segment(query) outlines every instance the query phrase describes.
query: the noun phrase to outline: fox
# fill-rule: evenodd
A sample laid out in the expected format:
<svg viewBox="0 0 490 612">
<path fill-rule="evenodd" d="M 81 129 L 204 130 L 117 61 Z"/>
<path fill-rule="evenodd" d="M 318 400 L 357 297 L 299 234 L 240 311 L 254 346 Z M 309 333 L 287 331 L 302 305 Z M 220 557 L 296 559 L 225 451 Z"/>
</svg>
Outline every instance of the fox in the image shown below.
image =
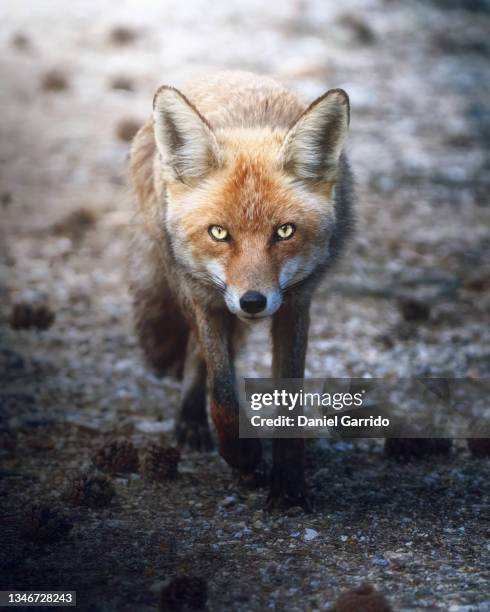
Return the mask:
<svg viewBox="0 0 490 612">
<path fill-rule="evenodd" d="M 178 374 L 182 379 L 181 401 L 176 426 L 177 441 L 181 446 L 206 452 L 213 446 L 207 415 L 207 394 L 221 457 L 244 478 L 251 477 L 263 465 L 261 441 L 239 437 L 239 408 L 234 358 L 251 326 L 260 321 L 270 321 L 273 378 L 302 378 L 304 374 L 312 298 L 318 285 L 342 251 L 352 230 L 354 193 L 352 172 L 344 149 L 350 121 L 350 102 L 345 90 L 331 89 L 309 104 L 271 78 L 248 73 L 223 71 L 194 81 L 180 89 L 165 84 L 155 92 L 152 117 L 140 128 L 131 145 L 130 169 L 136 199 L 129 262 L 129 281 L 136 332 L 148 363 L 161 375 Z M 273 439 L 267 506 L 310 506 L 304 475 L 305 466 L 304 439 Z"/>
</svg>

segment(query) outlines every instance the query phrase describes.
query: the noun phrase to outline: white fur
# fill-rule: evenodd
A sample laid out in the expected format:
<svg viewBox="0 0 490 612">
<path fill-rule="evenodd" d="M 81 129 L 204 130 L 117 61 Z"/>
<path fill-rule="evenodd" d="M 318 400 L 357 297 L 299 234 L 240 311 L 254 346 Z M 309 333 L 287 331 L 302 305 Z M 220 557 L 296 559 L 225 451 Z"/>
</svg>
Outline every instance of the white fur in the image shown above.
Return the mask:
<svg viewBox="0 0 490 612">
<path fill-rule="evenodd" d="M 208 259 L 205 264 L 206 269 L 209 273 L 215 279 L 222 285 L 226 285 L 226 275 L 225 270 L 222 264 L 216 260 Z"/>
<path fill-rule="evenodd" d="M 210 162 L 217 163 L 220 157 L 219 147 L 213 132 L 194 109 L 190 106 L 182 95 L 174 89 L 163 87 L 157 93 L 155 97 L 153 117 L 155 138 L 163 163 L 172 168 L 178 176 L 189 178 L 199 178 L 204 176 L 210 171 Z M 169 116 L 184 144 L 176 150 L 172 150 L 172 140 L 165 119 L 165 115 Z"/>
<path fill-rule="evenodd" d="M 297 177 L 301 179 L 319 178 L 315 171 L 321 161 L 325 156 L 325 151 L 321 143 L 321 135 L 327 123 L 337 116 L 341 122 L 341 128 L 339 136 L 331 148 L 327 152 L 326 167 L 335 171 L 343 148 L 347 133 L 349 120 L 348 109 L 344 95 L 334 90 L 322 99 L 301 117 L 291 129 L 286 138 L 283 147 L 282 154 L 285 163 L 293 163 Z M 327 175 L 322 178 L 329 178 Z"/>
<path fill-rule="evenodd" d="M 225 302 L 229 310 L 234 314 L 242 313 L 243 312 L 240 307 L 239 300 L 242 293 L 235 288 L 228 285 L 225 294 Z"/>
<path fill-rule="evenodd" d="M 258 320 L 263 319 L 272 315 L 278 310 L 282 303 L 282 296 L 279 288 L 274 288 L 267 291 L 262 291 L 267 300 L 266 307 L 263 311 L 254 315 L 251 315 L 242 310 L 240 306 L 240 297 L 246 292 L 235 287 L 227 286 L 225 294 L 225 302 L 228 308 L 232 313 L 237 315 L 240 320 L 247 322 L 252 322 Z"/>
</svg>

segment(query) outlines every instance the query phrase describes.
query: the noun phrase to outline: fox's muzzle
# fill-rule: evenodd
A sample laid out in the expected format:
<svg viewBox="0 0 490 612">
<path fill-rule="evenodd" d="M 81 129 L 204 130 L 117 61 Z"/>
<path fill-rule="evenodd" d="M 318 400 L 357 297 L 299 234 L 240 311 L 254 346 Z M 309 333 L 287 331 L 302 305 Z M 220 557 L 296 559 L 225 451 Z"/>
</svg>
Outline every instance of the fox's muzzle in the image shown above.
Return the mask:
<svg viewBox="0 0 490 612">
<path fill-rule="evenodd" d="M 243 320 L 261 319 L 272 315 L 280 308 L 282 301 L 282 295 L 279 288 L 273 288 L 269 290 L 258 291 L 256 290 L 245 290 L 228 285 L 225 294 L 225 302 L 229 310 Z"/>
<path fill-rule="evenodd" d="M 265 309 L 267 304 L 267 300 L 266 296 L 259 292 L 255 291 L 246 291 L 241 297 L 239 301 L 240 306 L 242 310 L 249 314 L 257 314 L 261 312 Z"/>
</svg>

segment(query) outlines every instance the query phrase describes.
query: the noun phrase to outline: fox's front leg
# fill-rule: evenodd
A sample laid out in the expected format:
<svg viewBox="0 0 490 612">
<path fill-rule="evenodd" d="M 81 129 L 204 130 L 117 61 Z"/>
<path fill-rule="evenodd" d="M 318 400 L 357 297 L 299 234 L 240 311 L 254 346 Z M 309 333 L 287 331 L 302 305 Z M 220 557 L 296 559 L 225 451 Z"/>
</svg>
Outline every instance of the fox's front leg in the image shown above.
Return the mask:
<svg viewBox="0 0 490 612">
<path fill-rule="evenodd" d="M 272 327 L 273 353 L 273 376 L 275 380 L 282 378 L 303 378 L 307 345 L 309 325 L 309 312 L 310 302 L 309 298 L 292 297 L 288 302 L 284 303 L 274 317 Z M 273 439 L 273 463 L 270 482 L 270 491 L 267 504 L 270 509 L 276 506 L 301 506 L 306 510 L 310 509 L 304 481 L 304 439 Z"/>
<path fill-rule="evenodd" d="M 220 454 L 230 466 L 237 469 L 243 474 L 251 474 L 259 464 L 261 459 L 261 442 L 256 439 L 239 439 L 239 407 L 233 361 L 232 336 L 233 332 L 233 316 L 229 313 L 222 311 L 201 311 L 197 312 L 197 324 L 200 344 L 205 358 L 208 375 L 208 382 L 211 398 L 211 414 L 218 436 Z"/>
<path fill-rule="evenodd" d="M 197 341 L 192 333 L 188 341 L 183 373 L 182 396 L 176 431 L 179 446 L 187 447 L 192 450 L 205 451 L 211 450 L 213 446 L 206 413 L 206 364 L 201 354 Z"/>
</svg>

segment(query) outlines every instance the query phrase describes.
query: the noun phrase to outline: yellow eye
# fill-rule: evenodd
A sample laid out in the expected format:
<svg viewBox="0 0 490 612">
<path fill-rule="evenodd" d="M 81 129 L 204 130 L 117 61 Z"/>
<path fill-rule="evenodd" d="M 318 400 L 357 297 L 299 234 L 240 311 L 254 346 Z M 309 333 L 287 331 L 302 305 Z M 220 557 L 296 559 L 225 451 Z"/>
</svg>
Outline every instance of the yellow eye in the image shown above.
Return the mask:
<svg viewBox="0 0 490 612">
<path fill-rule="evenodd" d="M 286 240 L 292 237 L 295 232 L 296 229 L 294 225 L 289 223 L 287 223 L 278 227 L 276 231 L 276 239 L 279 240 Z"/>
<path fill-rule="evenodd" d="M 229 234 L 227 230 L 221 226 L 219 225 L 213 225 L 209 227 L 208 231 L 211 237 L 216 241 L 225 241 L 229 239 Z"/>
</svg>

